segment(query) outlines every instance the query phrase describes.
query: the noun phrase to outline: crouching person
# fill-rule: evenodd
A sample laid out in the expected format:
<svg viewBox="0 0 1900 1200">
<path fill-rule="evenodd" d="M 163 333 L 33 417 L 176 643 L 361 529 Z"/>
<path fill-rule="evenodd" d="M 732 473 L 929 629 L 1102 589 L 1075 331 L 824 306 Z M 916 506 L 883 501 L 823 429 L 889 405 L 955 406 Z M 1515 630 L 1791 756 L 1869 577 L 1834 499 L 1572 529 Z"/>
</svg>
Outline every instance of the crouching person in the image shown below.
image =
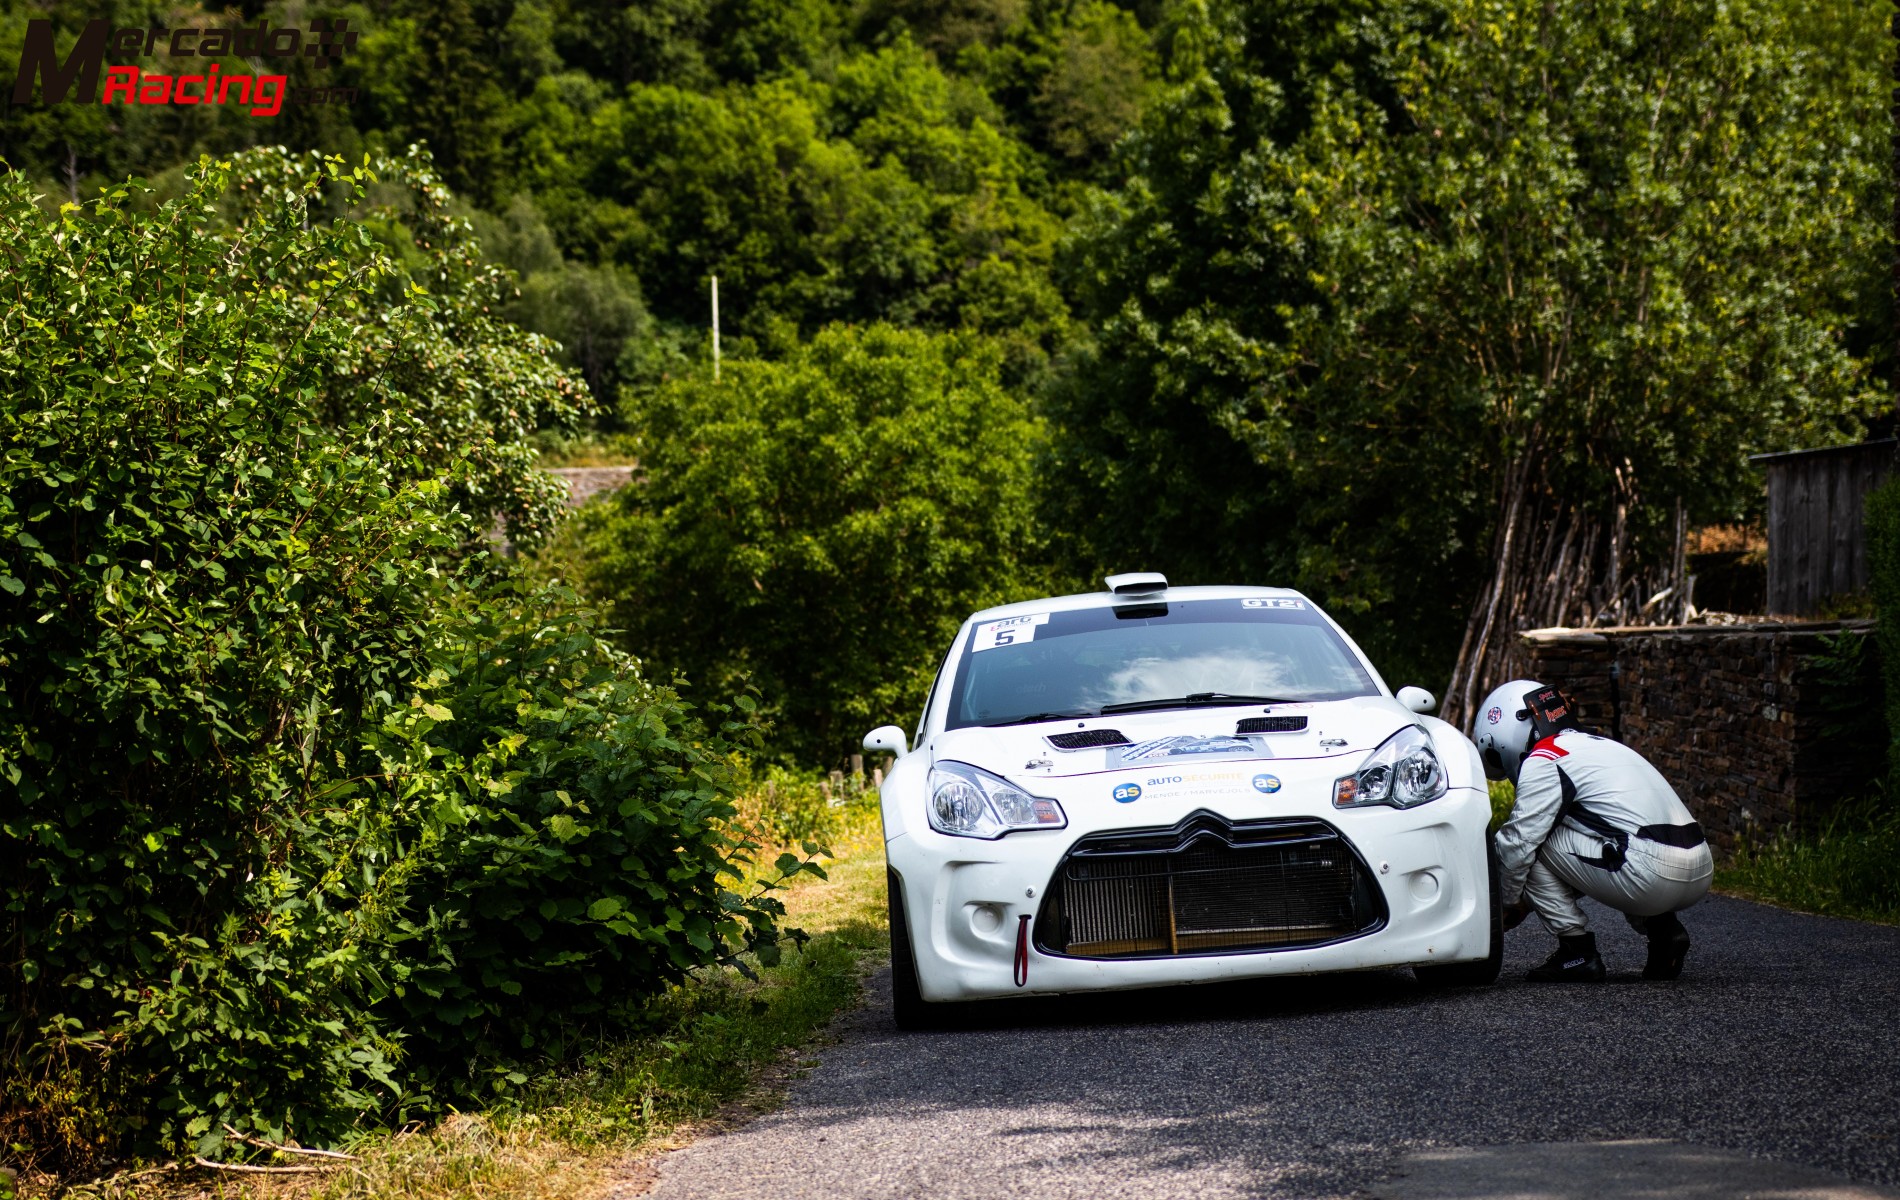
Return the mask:
<svg viewBox="0 0 1900 1200">
<path fill-rule="evenodd" d="M 1495 837 L 1507 929 L 1534 910 L 1559 941 L 1557 952 L 1526 976 L 1533 981 L 1602 981 L 1607 973 L 1577 898 L 1587 895 L 1625 914 L 1631 925 L 1649 939 L 1644 979 L 1674 979 L 1679 975 L 1691 940 L 1676 914 L 1707 894 L 1713 874 L 1712 855 L 1700 829 L 1665 778 L 1637 752 L 1613 740 L 1581 730 L 1561 693 L 1530 680 L 1517 680 L 1493 690 L 1478 712 L 1475 738 L 1490 778 L 1513 780 L 1517 794 L 1511 815 Z"/>
</svg>

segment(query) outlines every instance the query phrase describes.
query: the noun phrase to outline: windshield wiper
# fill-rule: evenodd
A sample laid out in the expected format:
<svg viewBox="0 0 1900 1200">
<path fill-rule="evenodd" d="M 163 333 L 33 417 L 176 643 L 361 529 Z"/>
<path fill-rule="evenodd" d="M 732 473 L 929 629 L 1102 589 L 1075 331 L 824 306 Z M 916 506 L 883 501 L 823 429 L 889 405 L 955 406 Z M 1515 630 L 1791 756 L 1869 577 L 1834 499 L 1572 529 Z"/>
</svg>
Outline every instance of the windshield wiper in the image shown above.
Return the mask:
<svg viewBox="0 0 1900 1200">
<path fill-rule="evenodd" d="M 1189 694 L 1182 697 L 1125 702 L 1106 705 L 1101 709 L 1102 714 L 1158 709 L 1179 708 L 1212 705 L 1227 705 L 1289 703 L 1286 699 L 1276 697 L 1218 692 L 1203 692 Z"/>
<path fill-rule="evenodd" d="M 994 723 L 989 723 L 984 727 L 995 728 L 1063 719 L 1079 719 L 1098 715 L 1091 712 L 1045 712 L 1017 717 Z"/>
</svg>

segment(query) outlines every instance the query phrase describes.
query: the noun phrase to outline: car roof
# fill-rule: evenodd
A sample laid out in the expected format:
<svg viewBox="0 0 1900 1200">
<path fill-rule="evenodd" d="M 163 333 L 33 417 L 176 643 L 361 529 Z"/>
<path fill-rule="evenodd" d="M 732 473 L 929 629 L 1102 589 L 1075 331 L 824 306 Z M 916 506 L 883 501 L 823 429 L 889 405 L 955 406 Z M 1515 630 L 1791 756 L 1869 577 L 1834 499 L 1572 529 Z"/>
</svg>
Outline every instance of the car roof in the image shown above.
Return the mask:
<svg viewBox="0 0 1900 1200">
<path fill-rule="evenodd" d="M 984 609 L 973 614 L 966 623 L 1059 611 L 1071 611 L 1118 605 L 1266 597 L 1306 598 L 1299 591 L 1283 588 L 1233 585 L 1173 586 L 1154 593 L 1139 595 L 1117 595 L 1105 591 L 1035 599 Z"/>
</svg>

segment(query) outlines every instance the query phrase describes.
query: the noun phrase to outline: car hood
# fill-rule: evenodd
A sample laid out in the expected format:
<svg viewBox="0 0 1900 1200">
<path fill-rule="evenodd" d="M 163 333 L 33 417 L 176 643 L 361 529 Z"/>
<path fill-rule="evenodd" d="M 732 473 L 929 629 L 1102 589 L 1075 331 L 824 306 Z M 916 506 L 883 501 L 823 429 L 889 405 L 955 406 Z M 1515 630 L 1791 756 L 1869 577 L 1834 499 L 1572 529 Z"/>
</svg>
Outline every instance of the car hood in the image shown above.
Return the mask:
<svg viewBox="0 0 1900 1200">
<path fill-rule="evenodd" d="M 1204 764 L 1266 760 L 1307 760 L 1362 756 L 1403 726 L 1419 722 L 1416 715 L 1386 696 L 1322 702 L 1199 708 L 1146 713 L 1127 713 L 1018 726 L 961 728 L 938 734 L 931 747 L 932 761 L 951 760 L 969 763 L 1020 781 Z M 1236 724 L 1245 718 L 1262 717 L 1305 717 L 1305 728 L 1298 731 L 1238 734 Z M 1110 745 L 1063 749 L 1060 735 L 1118 732 L 1127 742 Z"/>
</svg>

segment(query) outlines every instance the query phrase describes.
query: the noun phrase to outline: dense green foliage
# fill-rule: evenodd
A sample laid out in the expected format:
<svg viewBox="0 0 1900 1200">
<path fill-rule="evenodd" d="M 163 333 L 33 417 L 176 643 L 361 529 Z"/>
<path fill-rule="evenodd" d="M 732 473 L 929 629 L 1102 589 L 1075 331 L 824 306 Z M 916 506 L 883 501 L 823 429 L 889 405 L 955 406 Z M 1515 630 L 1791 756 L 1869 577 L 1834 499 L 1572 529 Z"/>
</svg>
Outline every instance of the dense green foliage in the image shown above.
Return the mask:
<svg viewBox="0 0 1900 1200">
<path fill-rule="evenodd" d="M 560 1052 L 560 1041 L 630 1012 L 656 985 L 746 946 L 763 962 L 776 962 L 775 899 L 740 900 L 729 878 L 747 847 L 722 832 L 742 770 L 734 752 L 753 747 L 739 721 L 709 730 L 692 710 L 642 679 L 634 663 L 597 636 L 592 618 L 529 590 L 490 590 L 438 611 L 433 674 L 415 685 L 419 699 L 363 736 L 383 775 L 357 783 L 430 802 L 402 860 L 405 933 L 419 939 L 405 970 L 409 985 L 388 998 L 390 1022 L 408 1032 L 411 1065 L 426 1066 L 444 1092 L 457 1096 L 483 1091 L 470 1071 L 505 1072 L 513 1060 Z M 796 858 L 778 865 L 779 873 L 801 871 Z M 332 801 L 351 792 L 347 783 L 325 794 Z"/>
<path fill-rule="evenodd" d="M 1531 604 L 1525 618 L 1548 625 L 1610 603 L 1621 569 L 1667 557 L 1678 500 L 1692 524 L 1744 514 L 1758 485 L 1738 449 L 1840 439 L 1872 402 L 1844 342 L 1863 268 L 1882 255 L 1887 171 L 1865 128 L 1879 59 L 1828 60 L 1785 5 L 1674 0 L 1579 6 L 1476 0 L 1421 4 L 1277 0 L 1211 6 L 1181 20 L 1169 48 L 1170 87 L 1124 151 L 1131 182 L 1098 202 L 1076 239 L 1081 311 L 1096 325 L 1098 349 L 1061 395 L 1069 520 L 1098 547 L 1132 546 L 1163 570 L 1288 580 L 1358 617 L 1374 649 L 1416 671 L 1450 656 L 1475 592 L 1519 548 L 1493 539 L 1509 519 L 1557 530 L 1547 569 L 1562 593 L 1552 612 Z M 1828 75 L 1852 78 L 1853 91 L 1815 88 Z"/>
<path fill-rule="evenodd" d="M 96 183 L 165 171 L 196 156 L 275 140 L 344 154 L 426 140 L 449 186 L 498 217 L 547 236 L 498 250 L 504 263 L 541 280 L 511 315 L 567 344 L 567 357 L 610 402 L 618 386 L 647 382 L 666 362 L 629 343 L 654 338 L 704 347 L 708 274 L 721 276 L 727 330 L 756 337 L 786 320 L 809 332 L 830 320 L 884 320 L 987 331 L 1009 342 L 1022 367 L 1038 365 L 1063 336 L 1067 308 L 1048 276 L 1059 220 L 1108 148 L 1138 116 L 1153 71 L 1147 32 L 1126 12 L 1102 0 L 971 0 L 961 5 L 820 0 L 681 0 L 630 6 L 593 0 L 375 0 L 369 3 L 245 5 L 243 18 L 303 26 L 314 16 L 348 16 L 361 40 L 339 65 L 323 71 L 300 59 L 283 65 L 295 86 L 355 88 L 352 103 L 294 103 L 266 121 L 226 107 L 16 106 L 0 94 L 0 149 L 15 167 L 78 198 Z M 89 17 L 172 28 L 203 17 L 134 0 L 100 0 L 46 7 L 34 0 L 0 0 L 0 61 L 17 62 L 25 16 L 52 17 L 63 49 Z M 606 325 L 572 337 L 590 295 L 612 297 Z M 140 62 L 150 70 L 204 68 L 160 55 Z M 214 2 L 205 8 L 225 21 L 241 14 Z"/>
<path fill-rule="evenodd" d="M 571 431 L 596 408 L 583 381 L 554 361 L 556 345 L 500 319 L 514 289 L 507 274 L 487 260 L 425 153 L 412 149 L 400 159 L 366 155 L 362 166 L 376 181 L 359 194 L 322 181 L 327 167 L 320 154 L 293 155 L 268 147 L 234 159 L 235 175 L 214 219 L 224 236 L 244 245 L 257 228 L 294 210 L 333 224 L 349 235 L 331 240 L 333 257 L 307 263 L 294 257 L 259 264 L 292 307 L 314 320 L 320 309 L 351 317 L 350 337 L 331 348 L 329 367 L 311 398 L 317 415 L 332 428 L 363 424 L 394 406 L 409 418 L 402 445 L 409 475 L 428 478 L 457 468 L 446 500 L 483 523 L 500 521 L 516 545 L 535 545 L 549 534 L 563 513 L 564 490 L 539 471 L 529 439 L 536 431 Z M 250 275 L 233 280 L 241 290 L 251 286 Z"/>
<path fill-rule="evenodd" d="M 614 600 L 608 615 L 637 644 L 664 648 L 664 660 L 717 693 L 750 679 L 785 732 L 780 748 L 828 765 L 867 729 L 913 711 L 961 618 L 976 608 L 1034 590 L 1046 539 L 1034 521 L 1033 467 L 1045 433 L 1022 399 L 1002 387 L 996 347 L 968 337 L 873 328 L 826 330 L 775 360 L 731 364 L 719 382 L 700 375 L 660 387 L 627 412 L 643 471 L 609 502 L 584 511 L 577 534 L 588 591 Z"/>
<path fill-rule="evenodd" d="M 250 20 L 346 14 L 363 38 L 334 70 L 291 64 L 293 83 L 356 87 L 351 104 L 293 105 L 269 121 L 209 108 L 114 110 L 115 135 L 84 105 L 0 110 L 0 147 L 33 176 L 70 190 L 268 137 L 355 154 L 425 138 L 491 260 L 515 272 L 513 286 L 452 257 L 467 241 L 440 189 L 409 187 L 373 225 L 378 239 L 466 278 L 488 312 L 545 335 L 599 398 L 610 431 L 655 388 L 706 368 L 709 275 L 720 277 L 727 358 L 779 359 L 838 321 L 958 332 L 996 345 L 1002 385 L 1036 406 L 1053 431 L 1033 488 L 1052 540 L 1042 574 L 1081 584 L 1108 569 L 1151 566 L 1186 581 L 1240 580 L 1300 585 L 1340 615 L 1394 677 L 1432 683 L 1461 655 L 1509 640 L 1477 626 L 1486 596 L 1504 624 L 1627 616 L 1663 579 L 1677 522 L 1746 519 L 1757 502 L 1747 452 L 1853 436 L 1869 411 L 1867 362 L 1885 365 L 1882 25 L 1865 5 L 1657 0 L 1555 9 L 1513 0 L 953 0 L 679 0 L 630 6 L 613 0 L 379 0 L 307 10 L 269 3 L 244 10 Z M 68 40 L 86 16 L 185 23 L 136 4 L 97 0 L 50 12 Z M 683 667 L 656 629 L 630 626 L 629 649 Z M 659 624 L 700 641 L 728 637 L 685 608 Z M 821 657 L 850 658 L 858 631 L 838 623 Z M 38 13 L 37 0 L 0 0 L 8 13 Z M 625 617 L 631 592 L 597 594 Z M 912 670 L 888 658 L 881 686 Z"/>
<path fill-rule="evenodd" d="M 9 261 L 0 312 L 0 894 L 8 968 L 0 1004 L 8 1141 L 73 1159 L 130 1145 L 218 1147 L 228 1125 L 277 1137 L 333 1138 L 350 1124 L 477 1094 L 582 1026 L 612 1023 L 655 986 L 749 946 L 775 954 L 777 901 L 732 890 L 750 847 L 723 831 L 748 725 L 695 713 L 602 640 L 572 599 L 510 583 L 453 500 L 495 478 L 496 440 L 471 418 L 447 448 L 441 395 L 483 396 L 487 368 L 558 395 L 566 386 L 536 344 L 494 327 L 496 358 L 445 377 L 405 369 L 455 342 L 453 363 L 484 353 L 448 282 L 435 294 L 355 225 L 310 219 L 329 191 L 354 201 L 371 177 L 324 162 L 231 221 L 232 186 L 284 165 L 272 155 L 242 166 L 206 163 L 183 198 L 145 211 L 130 188 L 48 216 L 19 176 L 0 177 L 0 239 Z M 804 868 L 794 857 L 765 880 Z"/>
</svg>

